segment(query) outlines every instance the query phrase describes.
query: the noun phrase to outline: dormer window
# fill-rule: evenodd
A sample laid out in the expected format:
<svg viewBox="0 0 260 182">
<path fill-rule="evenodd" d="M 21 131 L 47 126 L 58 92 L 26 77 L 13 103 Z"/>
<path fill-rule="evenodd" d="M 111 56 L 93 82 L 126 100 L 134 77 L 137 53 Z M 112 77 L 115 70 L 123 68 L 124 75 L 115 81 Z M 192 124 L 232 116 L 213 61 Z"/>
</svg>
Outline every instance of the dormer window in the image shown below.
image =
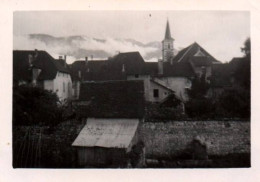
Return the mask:
<svg viewBox="0 0 260 182">
<path fill-rule="evenodd" d="M 194 55 L 196 57 L 201 57 L 206 55 L 200 50 L 200 49 L 199 47 L 198 50 Z"/>
</svg>

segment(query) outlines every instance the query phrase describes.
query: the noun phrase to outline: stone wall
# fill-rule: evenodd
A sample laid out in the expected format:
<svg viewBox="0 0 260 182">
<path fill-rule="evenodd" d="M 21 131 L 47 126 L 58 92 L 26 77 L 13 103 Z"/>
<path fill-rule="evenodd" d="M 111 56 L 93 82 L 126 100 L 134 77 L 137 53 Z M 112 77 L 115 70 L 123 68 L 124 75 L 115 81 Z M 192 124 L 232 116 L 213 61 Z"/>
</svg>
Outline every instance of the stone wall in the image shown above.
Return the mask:
<svg viewBox="0 0 260 182">
<path fill-rule="evenodd" d="M 172 122 L 158 123 L 154 123 L 148 122 L 142 123 L 142 127 L 140 127 L 140 135 L 145 144 L 146 156 L 149 157 L 163 157 L 176 156 L 180 155 L 190 142 L 195 138 L 199 138 L 207 145 L 208 155 L 225 155 L 235 153 L 250 153 L 250 122 L 246 121 L 174 121 Z"/>
</svg>

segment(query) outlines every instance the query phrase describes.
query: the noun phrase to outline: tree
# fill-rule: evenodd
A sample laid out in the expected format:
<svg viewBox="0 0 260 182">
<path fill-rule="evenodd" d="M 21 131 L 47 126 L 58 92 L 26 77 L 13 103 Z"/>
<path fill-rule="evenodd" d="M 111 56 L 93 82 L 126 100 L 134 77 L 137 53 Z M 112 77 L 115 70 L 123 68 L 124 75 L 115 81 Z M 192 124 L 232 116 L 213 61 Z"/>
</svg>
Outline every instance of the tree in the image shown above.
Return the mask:
<svg viewBox="0 0 260 182">
<path fill-rule="evenodd" d="M 250 116 L 250 92 L 251 80 L 250 73 L 251 51 L 250 38 L 247 38 L 241 50 L 244 54 L 244 57 L 234 64 L 236 64 L 236 66 L 234 71 L 234 75 L 235 83 L 232 89 L 226 89 L 219 97 L 215 104 L 216 112 L 217 113 L 223 117 L 234 117 L 249 118 Z"/>
<path fill-rule="evenodd" d="M 54 125 L 62 120 L 62 108 L 58 106 L 59 100 L 56 94 L 50 91 L 48 91 L 38 87 L 26 86 L 18 86 L 13 88 L 13 121 L 14 125 L 33 125 L 35 124 Z"/>
<path fill-rule="evenodd" d="M 250 37 L 249 39 L 248 37 L 244 43 L 244 47 L 240 50 L 244 53 L 244 57 L 241 61 L 234 73 L 234 78 L 235 76 L 236 81 L 239 85 L 245 89 L 250 90 L 251 80 L 250 74 L 251 62 L 251 46 Z"/>
<path fill-rule="evenodd" d="M 188 90 L 189 101 L 185 104 L 185 110 L 189 117 L 194 117 L 199 118 L 208 117 L 211 112 L 212 108 L 211 100 L 208 98 L 206 98 L 206 95 L 209 88 L 209 84 L 206 82 L 205 75 L 205 71 L 199 79 L 198 77 L 192 80 L 192 85 L 190 90 Z"/>
<path fill-rule="evenodd" d="M 248 37 L 244 43 L 244 47 L 241 48 L 241 50 L 245 55 L 245 57 L 250 57 L 251 55 L 251 43 L 250 36 L 249 39 Z"/>
<path fill-rule="evenodd" d="M 250 116 L 250 93 L 248 90 L 241 88 L 232 88 L 234 89 L 229 89 L 224 91 L 219 97 L 216 103 L 215 104 L 216 111 L 214 111 L 220 115 L 217 117 L 239 118 L 249 118 Z"/>
<path fill-rule="evenodd" d="M 200 99 L 205 98 L 205 94 L 206 95 L 209 88 L 209 84 L 206 81 L 205 77 L 205 73 L 203 73 L 199 79 L 199 77 L 195 77 L 192 81 L 192 85 L 190 90 L 187 91 L 188 95 L 190 99 Z"/>
</svg>

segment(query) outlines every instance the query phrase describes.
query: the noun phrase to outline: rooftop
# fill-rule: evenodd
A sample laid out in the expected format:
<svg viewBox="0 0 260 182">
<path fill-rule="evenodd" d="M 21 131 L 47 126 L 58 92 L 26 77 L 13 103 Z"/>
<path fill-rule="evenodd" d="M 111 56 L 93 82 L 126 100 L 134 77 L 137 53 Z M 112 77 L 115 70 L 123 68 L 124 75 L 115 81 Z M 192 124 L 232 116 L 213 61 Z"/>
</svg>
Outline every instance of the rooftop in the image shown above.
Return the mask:
<svg viewBox="0 0 260 182">
<path fill-rule="evenodd" d="M 220 62 L 217 60 L 204 49 L 197 43 L 195 41 L 194 43 L 187 47 L 183 49 L 173 58 L 173 62 L 187 62 L 195 57 L 199 56 L 198 55 L 202 55 L 208 58 L 210 62 Z M 199 50 L 199 54 L 198 53 Z"/>
<path fill-rule="evenodd" d="M 14 79 L 25 80 L 30 80 L 32 76 L 31 75 L 30 68 L 31 66 L 37 68 L 41 69 L 40 75 L 39 75 L 38 79 L 41 80 L 51 80 L 55 78 L 58 71 L 66 73 L 69 73 L 68 65 L 61 62 L 61 60 L 56 60 L 50 55 L 45 51 L 39 50 L 14 50 L 13 53 L 13 71 Z M 33 58 L 30 66 L 29 60 L 29 55 Z"/>
<path fill-rule="evenodd" d="M 81 86 L 79 98 L 79 102 L 87 102 L 90 103 L 86 106 L 82 106 L 81 115 L 86 117 L 111 118 L 142 118 L 144 113 L 144 86 L 142 80 L 135 80 L 131 81 L 111 81 L 89 82 L 82 82 Z"/>
<path fill-rule="evenodd" d="M 139 123 L 138 119 L 108 119 L 104 118 L 100 119 L 90 118 L 87 121 L 87 123 L 81 131 L 73 143 L 72 146 L 83 147 L 95 147 L 116 148 L 128 148 L 136 132 Z"/>
</svg>

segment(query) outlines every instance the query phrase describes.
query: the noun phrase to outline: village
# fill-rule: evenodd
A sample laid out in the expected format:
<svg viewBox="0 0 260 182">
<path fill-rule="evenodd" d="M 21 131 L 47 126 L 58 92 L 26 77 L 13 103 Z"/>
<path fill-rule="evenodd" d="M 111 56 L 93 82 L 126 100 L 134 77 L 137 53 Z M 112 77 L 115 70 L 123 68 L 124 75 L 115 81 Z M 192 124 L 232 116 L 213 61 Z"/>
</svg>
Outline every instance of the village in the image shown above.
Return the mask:
<svg viewBox="0 0 260 182">
<path fill-rule="evenodd" d="M 90 55 L 86 55 L 84 60 L 76 60 L 68 65 L 66 55 L 60 55 L 57 60 L 45 50 L 13 50 L 13 168 L 199 168 L 250 167 L 250 54 L 250 38 L 246 39 L 242 46 L 243 57 L 235 57 L 227 63 L 223 63 L 212 56 L 205 47 L 201 46 L 195 41 L 175 54 L 174 49 L 174 39 L 171 33 L 171 25 L 167 20 L 162 42 L 162 58 L 155 62 L 146 62 L 138 50 L 131 52 L 121 52 L 104 60 L 93 60 Z"/>
</svg>

